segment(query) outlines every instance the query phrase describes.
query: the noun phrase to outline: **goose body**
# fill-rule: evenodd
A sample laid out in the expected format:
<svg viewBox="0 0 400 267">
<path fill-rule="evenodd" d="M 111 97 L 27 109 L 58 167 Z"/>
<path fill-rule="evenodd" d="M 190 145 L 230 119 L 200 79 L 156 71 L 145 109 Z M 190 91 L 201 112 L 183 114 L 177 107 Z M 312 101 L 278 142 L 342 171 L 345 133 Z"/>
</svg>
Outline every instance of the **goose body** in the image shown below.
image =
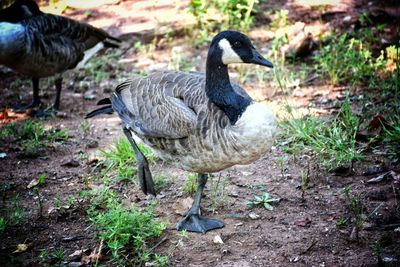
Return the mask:
<svg viewBox="0 0 400 267">
<path fill-rule="evenodd" d="M 145 77 L 136 77 L 118 86 L 112 96 L 99 102 L 102 107 L 90 113 L 85 117 L 89 118 L 100 114 L 116 112 L 122 121 L 123 129 L 135 152 L 138 163 L 138 175 L 143 193 L 155 194 L 154 185 L 147 161 L 132 138 L 132 134 L 136 135 L 157 152 L 162 159 L 173 162 L 183 169 L 198 173 L 198 186 L 193 204 L 182 221 L 177 224 L 177 229 L 204 233 L 209 230 L 224 227 L 223 223 L 217 220 L 200 216 L 199 211 L 202 194 L 209 173 L 219 171 L 237 164 L 248 164 L 263 156 L 271 146 L 277 132 L 277 125 L 274 115 L 264 105 L 257 103 L 238 85 L 230 82 L 227 65 L 233 63 L 249 63 L 272 67 L 272 64 L 258 53 L 247 36 L 235 31 L 224 31 L 215 36 L 209 48 L 206 66 L 206 74 L 177 72 L 157 72 Z"/>
<path fill-rule="evenodd" d="M 152 74 L 147 77 L 138 77 L 119 86 L 111 99 L 113 106 L 125 124 L 131 128 L 134 133 L 148 145 L 153 148 L 162 159 L 176 164 L 181 168 L 188 171 L 200 173 L 210 173 L 219 171 L 237 164 L 249 164 L 266 153 L 272 145 L 276 131 L 276 124 L 274 116 L 264 105 L 253 102 L 246 92 L 239 86 L 235 84 L 232 86 L 236 93 L 251 101 L 235 124 L 231 124 L 225 113 L 212 102 L 207 95 L 205 89 L 206 79 L 205 75 L 179 72 L 165 72 Z"/>
<path fill-rule="evenodd" d="M 43 13 L 34 1 L 24 0 L 19 0 L 6 10 L 0 11 L 0 64 L 5 65 L 18 72 L 31 76 L 34 80 L 34 105 L 38 105 L 40 101 L 38 97 L 38 79 L 55 75 L 59 75 L 60 78 L 57 86 L 57 94 L 55 108 L 58 110 L 59 94 L 61 90 L 61 76 L 62 72 L 82 65 L 99 50 L 105 47 L 118 47 L 119 40 L 111 36 L 104 31 L 83 23 L 61 16 Z M 3 17 L 1 13 L 9 14 Z"/>
</svg>

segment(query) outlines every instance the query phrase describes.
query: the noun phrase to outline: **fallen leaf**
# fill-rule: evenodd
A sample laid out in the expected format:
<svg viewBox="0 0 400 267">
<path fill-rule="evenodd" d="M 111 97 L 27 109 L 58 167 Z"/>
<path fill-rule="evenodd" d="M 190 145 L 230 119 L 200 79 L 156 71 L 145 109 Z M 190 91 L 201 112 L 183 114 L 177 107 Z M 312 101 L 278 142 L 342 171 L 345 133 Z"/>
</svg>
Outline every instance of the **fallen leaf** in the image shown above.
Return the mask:
<svg viewBox="0 0 400 267">
<path fill-rule="evenodd" d="M 172 207 L 175 213 L 183 216 L 186 212 L 192 205 L 193 201 L 193 198 L 189 197 L 182 199 L 180 199 L 174 203 Z"/>
<path fill-rule="evenodd" d="M 29 243 L 27 244 L 19 244 L 18 243 L 17 248 L 14 252 L 13 250 L 13 253 L 21 253 L 27 251 L 27 250 L 32 248 L 33 247 L 33 243 Z"/>
<path fill-rule="evenodd" d="M 378 183 L 382 181 L 386 178 L 389 173 L 388 172 L 383 174 L 382 174 L 376 177 L 372 178 L 367 181 L 367 183 Z"/>
<path fill-rule="evenodd" d="M 296 221 L 293 223 L 297 226 L 304 227 L 310 227 L 311 223 L 311 220 L 308 218 L 304 218 L 306 219 Z"/>
<path fill-rule="evenodd" d="M 366 129 L 362 130 L 360 130 L 357 134 L 356 139 L 359 140 L 364 140 L 368 138 L 369 137 L 374 137 L 378 135 L 379 135 L 382 130 L 383 127 L 381 126 L 387 126 L 388 124 L 384 116 L 380 114 L 372 118 L 372 119 L 369 123 Z"/>
<path fill-rule="evenodd" d="M 39 184 L 39 180 L 38 179 L 35 179 L 31 180 L 32 181 L 28 184 L 27 188 L 29 189 L 38 185 Z"/>
</svg>

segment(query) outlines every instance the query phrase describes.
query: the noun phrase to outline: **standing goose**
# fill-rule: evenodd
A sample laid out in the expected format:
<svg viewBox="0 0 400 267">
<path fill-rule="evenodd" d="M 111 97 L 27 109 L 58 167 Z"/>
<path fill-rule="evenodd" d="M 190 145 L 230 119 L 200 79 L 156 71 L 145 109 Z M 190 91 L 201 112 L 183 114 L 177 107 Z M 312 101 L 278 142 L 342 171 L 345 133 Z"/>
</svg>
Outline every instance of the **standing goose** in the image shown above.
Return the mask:
<svg viewBox="0 0 400 267">
<path fill-rule="evenodd" d="M 55 81 L 56 89 L 56 97 L 53 107 L 54 111 L 59 109 L 62 83 L 62 72 L 77 67 L 82 67 L 91 56 L 104 47 L 118 47 L 120 41 L 102 30 L 86 24 L 64 17 L 41 12 L 36 2 L 32 0 L 17 0 L 14 4 L 0 12 L 0 63 L 16 71 L 27 75 L 32 76 L 33 90 L 33 101 L 21 110 L 40 106 L 39 87 L 39 78 L 59 75 Z"/>
<path fill-rule="evenodd" d="M 202 193 L 208 178 L 208 173 L 217 172 L 237 164 L 249 164 L 264 155 L 270 149 L 277 131 L 277 125 L 273 113 L 263 105 L 255 102 L 240 86 L 230 83 L 227 65 L 231 63 L 247 63 L 256 64 L 273 68 L 272 64 L 258 53 L 246 35 L 234 31 L 224 31 L 215 36 L 209 48 L 206 66 L 206 74 L 175 72 L 170 71 L 154 73 L 146 77 L 136 77 L 118 86 L 115 93 L 109 98 L 101 100 L 99 104 L 104 106 L 88 114 L 87 118 L 102 114 L 116 112 L 122 120 L 124 133 L 134 149 L 138 163 L 138 174 L 142 191 L 146 194 L 155 194 L 153 183 L 147 160 L 138 148 L 132 136 L 132 132 L 154 149 L 162 159 L 176 163 L 182 169 L 198 173 L 198 185 L 193 204 L 185 216 L 177 225 L 177 229 L 203 233 L 224 226 L 223 222 L 215 219 L 201 217 L 199 212 Z"/>
</svg>

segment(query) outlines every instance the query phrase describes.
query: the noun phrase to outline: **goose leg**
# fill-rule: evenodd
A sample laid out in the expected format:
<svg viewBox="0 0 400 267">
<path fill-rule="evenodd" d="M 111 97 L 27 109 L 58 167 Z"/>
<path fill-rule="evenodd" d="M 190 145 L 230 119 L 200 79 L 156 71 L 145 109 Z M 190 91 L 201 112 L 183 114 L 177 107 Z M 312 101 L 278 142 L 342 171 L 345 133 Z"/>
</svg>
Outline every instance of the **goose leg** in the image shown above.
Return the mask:
<svg viewBox="0 0 400 267">
<path fill-rule="evenodd" d="M 128 128 L 124 127 L 123 126 L 123 131 L 131 145 L 135 153 L 137 161 L 138 167 L 138 175 L 141 188 L 142 191 L 146 194 L 151 194 L 155 196 L 156 195 L 154 187 L 154 184 L 151 173 L 149 169 L 148 162 L 145 156 L 141 152 L 132 136 L 132 134 Z"/>
<path fill-rule="evenodd" d="M 56 94 L 55 101 L 53 106 L 53 110 L 58 112 L 60 104 L 60 100 L 62 85 L 62 77 L 61 77 L 57 79 L 56 79 L 55 83 L 56 89 Z"/>
<path fill-rule="evenodd" d="M 39 95 L 39 79 L 37 78 L 32 78 L 33 94 L 33 98 L 31 103 L 25 106 L 18 106 L 14 110 L 14 111 L 19 113 L 19 112 L 23 113 L 24 112 L 28 109 L 39 107 L 41 103 Z"/>
<path fill-rule="evenodd" d="M 208 179 L 208 174 L 198 174 L 197 182 L 198 180 L 198 185 L 192 206 L 188 211 L 186 215 L 176 226 L 177 231 L 186 230 L 192 232 L 205 233 L 210 230 L 216 229 L 224 227 L 224 223 L 216 219 L 208 218 L 201 217 L 199 213 L 200 209 L 200 204 L 203 191 L 205 186 Z"/>
</svg>

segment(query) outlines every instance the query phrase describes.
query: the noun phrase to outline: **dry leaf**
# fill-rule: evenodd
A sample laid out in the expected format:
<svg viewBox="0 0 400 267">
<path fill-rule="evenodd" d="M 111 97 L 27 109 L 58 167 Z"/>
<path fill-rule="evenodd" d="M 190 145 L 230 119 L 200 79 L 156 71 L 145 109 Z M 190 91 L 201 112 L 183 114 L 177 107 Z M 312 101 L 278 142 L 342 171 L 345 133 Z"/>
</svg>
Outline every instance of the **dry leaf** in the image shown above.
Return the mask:
<svg viewBox="0 0 400 267">
<path fill-rule="evenodd" d="M 38 185 L 39 184 L 39 180 L 38 179 L 35 179 L 31 180 L 32 181 L 28 184 L 27 188 L 29 189 Z"/>
<path fill-rule="evenodd" d="M 174 203 L 172 207 L 175 213 L 183 216 L 192 205 L 193 201 L 193 198 L 189 197 L 182 199 L 180 199 Z"/>
<path fill-rule="evenodd" d="M 13 253 L 21 253 L 27 251 L 27 250 L 32 248 L 33 247 L 33 243 L 29 243 L 27 244 L 19 244 L 18 243 L 17 248 L 14 252 L 13 250 Z"/>
</svg>

